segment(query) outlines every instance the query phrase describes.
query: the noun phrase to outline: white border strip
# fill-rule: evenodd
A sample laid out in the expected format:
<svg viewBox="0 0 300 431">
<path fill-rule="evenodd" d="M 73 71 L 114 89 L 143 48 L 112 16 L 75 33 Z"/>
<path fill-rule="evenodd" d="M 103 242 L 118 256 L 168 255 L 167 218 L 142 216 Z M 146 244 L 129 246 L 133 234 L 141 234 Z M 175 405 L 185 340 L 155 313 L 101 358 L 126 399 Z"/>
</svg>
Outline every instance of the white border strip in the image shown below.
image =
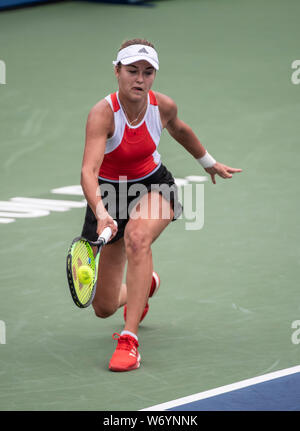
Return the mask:
<svg viewBox="0 0 300 431">
<path fill-rule="evenodd" d="M 293 374 L 300 372 L 300 366 L 293 366 L 295 367 L 288 368 L 274 372 L 255 377 L 231 384 L 223 386 L 213 389 L 188 396 L 164 403 L 152 406 L 141 410 L 142 411 L 161 411 L 176 407 L 185 404 L 208 398 L 253 385 L 271 380 Z"/>
</svg>

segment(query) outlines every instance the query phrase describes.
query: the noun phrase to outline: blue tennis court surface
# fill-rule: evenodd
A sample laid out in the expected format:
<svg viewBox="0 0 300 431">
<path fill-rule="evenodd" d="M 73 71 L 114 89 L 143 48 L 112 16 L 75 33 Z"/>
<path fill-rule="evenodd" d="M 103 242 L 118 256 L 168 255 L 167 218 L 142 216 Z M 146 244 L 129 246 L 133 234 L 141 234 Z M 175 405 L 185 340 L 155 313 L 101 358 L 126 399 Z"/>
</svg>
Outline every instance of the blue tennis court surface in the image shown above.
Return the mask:
<svg viewBox="0 0 300 431">
<path fill-rule="evenodd" d="M 267 374 L 225 386 L 200 393 L 151 407 L 143 410 L 193 411 L 300 411 L 300 365 L 290 368 Z"/>
</svg>

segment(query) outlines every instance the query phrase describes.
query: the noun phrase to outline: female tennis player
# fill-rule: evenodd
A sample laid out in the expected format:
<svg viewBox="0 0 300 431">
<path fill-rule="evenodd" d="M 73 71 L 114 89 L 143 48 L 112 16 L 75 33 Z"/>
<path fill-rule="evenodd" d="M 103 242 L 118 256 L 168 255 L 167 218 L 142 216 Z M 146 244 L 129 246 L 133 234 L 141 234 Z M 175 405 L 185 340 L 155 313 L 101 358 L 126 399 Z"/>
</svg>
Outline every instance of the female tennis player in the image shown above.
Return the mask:
<svg viewBox="0 0 300 431">
<path fill-rule="evenodd" d="M 148 299 L 159 289 L 160 281 L 158 274 L 154 273 L 151 246 L 171 221 L 175 220 L 181 215 L 181 207 L 177 197 L 177 191 L 173 176 L 163 164 L 157 148 L 163 128 L 195 158 L 210 175 L 214 185 L 216 175 L 225 178 L 231 178 L 234 173 L 242 171 L 218 162 L 208 153 L 190 127 L 178 118 L 176 103 L 166 95 L 151 90 L 159 65 L 158 55 L 152 43 L 142 39 L 133 39 L 123 43 L 114 62 L 114 70 L 119 89 L 98 102 L 89 112 L 86 128 L 86 139 L 81 172 L 81 184 L 88 204 L 82 234 L 87 240 L 94 241 L 107 225 L 112 228 L 112 237 L 101 253 L 96 293 L 92 304 L 96 315 L 101 318 L 106 318 L 115 313 L 118 308 L 124 306 L 125 327 L 121 334 L 113 334 L 113 338 L 118 340 L 117 347 L 109 362 L 109 369 L 113 371 L 129 371 L 140 367 L 140 355 L 138 351 L 138 329 L 149 308 Z M 126 284 L 122 282 L 127 261 Z"/>
</svg>

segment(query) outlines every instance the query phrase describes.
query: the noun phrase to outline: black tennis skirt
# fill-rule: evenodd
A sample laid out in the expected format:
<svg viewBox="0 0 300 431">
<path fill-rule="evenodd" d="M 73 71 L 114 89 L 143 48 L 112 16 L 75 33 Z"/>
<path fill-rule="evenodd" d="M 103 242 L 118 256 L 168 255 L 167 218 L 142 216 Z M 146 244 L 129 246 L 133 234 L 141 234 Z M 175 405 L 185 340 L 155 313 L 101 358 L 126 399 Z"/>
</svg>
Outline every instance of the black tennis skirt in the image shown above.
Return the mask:
<svg viewBox="0 0 300 431">
<path fill-rule="evenodd" d="M 103 203 L 106 209 L 112 218 L 118 222 L 118 231 L 116 235 L 109 243 L 115 242 L 124 236 L 124 231 L 129 219 L 130 212 L 133 207 L 143 195 L 152 191 L 157 191 L 166 199 L 171 203 L 174 214 L 173 221 L 179 218 L 182 213 L 182 206 L 178 199 L 177 187 L 174 179 L 172 175 L 162 163 L 159 168 L 151 175 L 144 179 L 136 181 L 120 182 L 109 182 L 102 179 L 98 179 Z M 96 241 L 98 237 L 97 231 L 97 220 L 91 208 L 87 205 L 84 223 L 82 231 L 82 236 L 91 241 Z"/>
</svg>

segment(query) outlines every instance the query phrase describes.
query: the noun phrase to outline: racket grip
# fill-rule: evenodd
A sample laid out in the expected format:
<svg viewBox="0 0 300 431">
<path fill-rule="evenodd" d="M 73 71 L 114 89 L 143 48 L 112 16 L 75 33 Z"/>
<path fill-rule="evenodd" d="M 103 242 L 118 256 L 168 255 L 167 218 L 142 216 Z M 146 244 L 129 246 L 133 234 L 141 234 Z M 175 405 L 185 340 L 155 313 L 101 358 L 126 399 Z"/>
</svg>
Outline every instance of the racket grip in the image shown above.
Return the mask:
<svg viewBox="0 0 300 431">
<path fill-rule="evenodd" d="M 99 241 L 103 240 L 105 244 L 109 241 L 110 237 L 111 237 L 112 231 L 110 227 L 106 227 L 99 236 L 98 238 L 98 242 Z M 115 220 L 114 219 L 114 223 L 117 227 L 117 224 Z"/>
</svg>

